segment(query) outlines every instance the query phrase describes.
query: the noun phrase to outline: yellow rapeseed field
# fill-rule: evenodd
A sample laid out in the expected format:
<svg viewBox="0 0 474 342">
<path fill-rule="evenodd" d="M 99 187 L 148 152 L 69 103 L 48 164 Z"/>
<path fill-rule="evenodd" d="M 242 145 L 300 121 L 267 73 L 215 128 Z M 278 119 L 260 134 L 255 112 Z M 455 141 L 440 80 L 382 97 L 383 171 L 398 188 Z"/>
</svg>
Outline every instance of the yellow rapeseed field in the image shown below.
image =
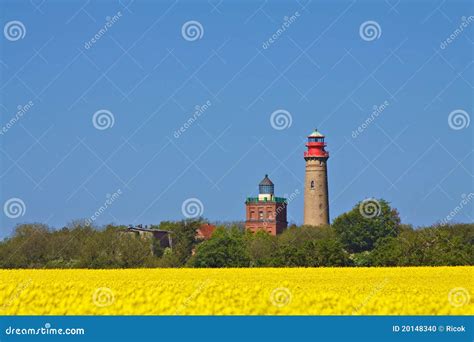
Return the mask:
<svg viewBox="0 0 474 342">
<path fill-rule="evenodd" d="M 217 269 L 143 269 L 121 270 L 0 270 L 0 315 L 200 315 L 338 315 L 393 314 L 408 315 L 473 315 L 474 311 L 470 296 L 473 292 L 474 267 L 407 267 L 403 268 L 277 268 Z"/>
</svg>

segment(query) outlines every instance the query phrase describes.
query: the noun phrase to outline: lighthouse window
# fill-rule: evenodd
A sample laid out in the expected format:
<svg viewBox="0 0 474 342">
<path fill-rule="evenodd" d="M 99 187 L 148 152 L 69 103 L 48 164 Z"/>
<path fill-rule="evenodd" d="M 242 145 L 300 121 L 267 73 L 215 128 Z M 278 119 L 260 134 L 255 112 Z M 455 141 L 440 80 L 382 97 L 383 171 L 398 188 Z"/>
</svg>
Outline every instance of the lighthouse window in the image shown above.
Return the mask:
<svg viewBox="0 0 474 342">
<path fill-rule="evenodd" d="M 315 185 L 314 186 L 314 181 L 311 181 L 310 186 L 311 189 L 314 189 Z"/>
</svg>

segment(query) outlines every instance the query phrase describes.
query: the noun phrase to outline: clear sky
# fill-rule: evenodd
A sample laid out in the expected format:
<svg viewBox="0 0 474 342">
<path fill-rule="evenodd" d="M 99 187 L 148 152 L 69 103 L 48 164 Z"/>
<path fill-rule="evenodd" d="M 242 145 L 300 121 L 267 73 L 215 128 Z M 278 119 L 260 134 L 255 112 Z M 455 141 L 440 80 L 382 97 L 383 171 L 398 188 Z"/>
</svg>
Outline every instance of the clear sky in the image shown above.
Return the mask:
<svg viewBox="0 0 474 342">
<path fill-rule="evenodd" d="M 384 198 L 400 211 L 402 221 L 416 226 L 432 224 L 446 218 L 458 206 L 452 221 L 472 223 L 474 204 L 469 195 L 473 190 L 473 71 L 474 13 L 471 1 L 158 1 L 14 1 L 2 1 L 0 15 L 2 30 L 0 53 L 1 91 L 0 178 L 2 211 L 0 237 L 7 236 L 18 222 L 42 222 L 58 228 L 75 219 L 93 218 L 95 224 L 148 224 L 183 218 L 195 209 L 211 220 L 244 220 L 244 198 L 256 195 L 259 182 L 267 172 L 274 183 L 277 197 L 300 192 L 289 205 L 289 221 L 301 225 L 303 217 L 304 144 L 306 136 L 316 127 L 325 134 L 331 156 L 328 163 L 331 220 L 367 197 Z M 109 202 L 104 212 L 95 214 L 108 198 Z"/>
</svg>

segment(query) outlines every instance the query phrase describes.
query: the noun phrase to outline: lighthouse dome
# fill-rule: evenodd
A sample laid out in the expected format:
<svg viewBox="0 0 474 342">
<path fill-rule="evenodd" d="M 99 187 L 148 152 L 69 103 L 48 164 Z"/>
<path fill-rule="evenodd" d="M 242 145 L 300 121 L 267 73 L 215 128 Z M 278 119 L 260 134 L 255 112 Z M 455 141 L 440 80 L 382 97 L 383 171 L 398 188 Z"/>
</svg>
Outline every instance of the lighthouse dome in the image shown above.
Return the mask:
<svg viewBox="0 0 474 342">
<path fill-rule="evenodd" d="M 265 175 L 264 179 L 259 183 L 259 194 L 274 194 L 274 185 L 272 181 L 268 178 L 268 175 Z"/>
<path fill-rule="evenodd" d="M 315 138 L 319 137 L 323 137 L 325 136 L 316 129 L 309 135 L 309 137 L 313 137 Z"/>
</svg>

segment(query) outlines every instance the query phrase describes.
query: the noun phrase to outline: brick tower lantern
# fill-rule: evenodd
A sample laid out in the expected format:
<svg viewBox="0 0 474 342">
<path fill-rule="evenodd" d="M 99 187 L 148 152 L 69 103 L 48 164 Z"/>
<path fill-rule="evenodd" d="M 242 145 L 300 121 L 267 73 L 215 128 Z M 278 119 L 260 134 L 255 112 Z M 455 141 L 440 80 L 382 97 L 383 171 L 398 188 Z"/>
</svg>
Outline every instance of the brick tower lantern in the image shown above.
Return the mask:
<svg viewBox="0 0 474 342">
<path fill-rule="evenodd" d="M 307 150 L 304 154 L 304 158 L 306 162 L 305 187 L 304 200 L 304 225 L 320 226 L 329 224 L 329 210 L 328 191 L 327 168 L 327 161 L 329 157 L 329 153 L 325 149 L 326 144 L 324 143 L 325 136 L 316 129 L 308 136 L 308 141 L 306 145 Z"/>
<path fill-rule="evenodd" d="M 246 201 L 246 219 L 245 228 L 253 232 L 260 230 L 266 231 L 272 235 L 277 235 L 287 228 L 287 202 L 285 198 L 277 197 L 274 196 L 274 184 L 265 174 L 265 178 L 259 183 L 259 193 L 258 197 L 249 197 Z"/>
</svg>

